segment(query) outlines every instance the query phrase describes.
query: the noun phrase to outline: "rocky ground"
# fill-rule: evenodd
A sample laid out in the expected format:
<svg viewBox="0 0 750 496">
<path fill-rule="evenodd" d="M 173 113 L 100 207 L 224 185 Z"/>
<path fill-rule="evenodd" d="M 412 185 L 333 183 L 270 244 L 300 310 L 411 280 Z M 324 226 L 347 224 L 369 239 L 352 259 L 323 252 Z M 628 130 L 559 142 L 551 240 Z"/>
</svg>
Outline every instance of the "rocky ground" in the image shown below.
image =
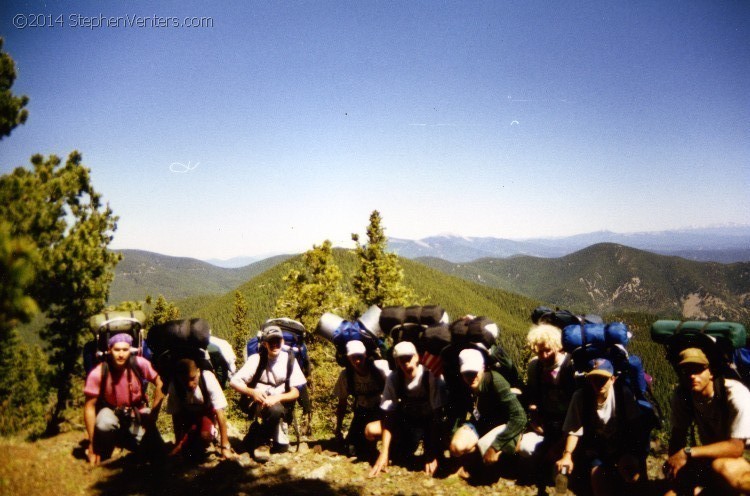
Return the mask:
<svg viewBox="0 0 750 496">
<path fill-rule="evenodd" d="M 299 450 L 273 456 L 267 464 L 257 464 L 245 453 L 240 453 L 236 461 L 221 461 L 212 455 L 201 463 L 191 463 L 179 458 L 169 460 L 165 465 L 159 467 L 140 462 L 134 455 L 122 452 L 101 467 L 90 468 L 85 461 L 83 440 L 86 436 L 80 431 L 73 431 L 34 442 L 0 438 L 0 494 L 17 495 L 89 495 L 96 494 L 117 495 L 213 495 L 217 494 L 256 495 L 323 495 L 334 494 L 357 495 L 363 494 L 382 495 L 538 495 L 537 488 L 531 485 L 524 485 L 511 478 L 501 477 L 486 481 L 468 481 L 442 472 L 432 479 L 421 472 L 393 465 L 388 472 L 373 479 L 368 478 L 369 464 L 351 459 L 332 450 L 330 441 L 301 443 Z M 655 480 L 641 486 L 638 491 L 642 495 L 662 493 L 661 481 Z M 649 460 L 651 477 L 655 478 L 662 460 L 655 457 Z M 232 442 L 239 449 L 239 439 L 233 438 Z M 546 488 L 547 494 L 553 494 L 553 488 Z"/>
</svg>

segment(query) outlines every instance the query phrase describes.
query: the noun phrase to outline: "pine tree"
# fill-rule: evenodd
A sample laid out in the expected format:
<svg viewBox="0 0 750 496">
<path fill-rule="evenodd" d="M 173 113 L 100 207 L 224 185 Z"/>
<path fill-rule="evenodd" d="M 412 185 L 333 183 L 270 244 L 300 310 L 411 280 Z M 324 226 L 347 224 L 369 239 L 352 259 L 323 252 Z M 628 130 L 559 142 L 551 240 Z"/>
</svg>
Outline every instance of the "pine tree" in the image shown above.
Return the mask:
<svg viewBox="0 0 750 496">
<path fill-rule="evenodd" d="M 112 269 L 120 259 L 119 255 L 107 249 L 116 226 L 116 218 L 110 208 L 102 205 L 100 196 L 94 189 L 90 180 L 90 171 L 81 164 L 81 154 L 73 151 L 64 164 L 54 155 L 46 159 L 39 154 L 31 158 L 33 169 L 17 168 L 11 173 L 0 177 L 0 217 L 10 221 L 12 236 L 32 239 L 39 254 L 34 283 L 29 288 L 29 293 L 45 313 L 49 323 L 40 334 L 46 340 L 49 352 L 49 361 L 53 368 L 53 385 L 58 393 L 48 424 L 48 432 L 56 432 L 71 397 L 73 377 L 80 373 L 78 362 L 83 339 L 88 333 L 88 318 L 104 309 L 113 275 Z"/>
<path fill-rule="evenodd" d="M 230 338 L 230 342 L 237 358 L 244 356 L 246 343 L 250 333 L 248 319 L 247 320 L 248 305 L 244 295 L 239 291 L 235 291 L 234 306 L 232 321 L 233 330 Z"/>
<path fill-rule="evenodd" d="M 351 312 L 354 302 L 353 298 L 345 293 L 339 286 L 343 275 L 333 259 L 331 242 L 327 239 L 321 246 L 315 246 L 303 255 L 301 264 L 291 269 L 283 279 L 287 286 L 277 301 L 274 312 L 276 316 L 292 318 L 301 322 L 309 330 L 314 329 L 323 313 L 330 312 L 343 315 L 347 315 Z"/>
<path fill-rule="evenodd" d="M 176 320 L 180 318 L 180 312 L 178 307 L 172 303 L 168 302 L 164 296 L 160 294 L 154 304 L 153 312 L 149 315 L 145 327 L 150 328 L 155 325 L 165 323 L 172 320 Z"/>
<path fill-rule="evenodd" d="M 10 135 L 13 129 L 19 125 L 24 124 L 28 116 L 28 111 L 24 108 L 30 99 L 26 96 L 16 96 L 12 94 L 11 89 L 16 77 L 15 61 L 6 53 L 2 52 L 3 38 L 0 38 L 0 140 Z"/>
<path fill-rule="evenodd" d="M 413 291 L 403 283 L 404 274 L 396 254 L 386 252 L 387 240 L 382 226 L 380 213 L 375 209 L 370 216 L 370 222 L 367 228 L 368 243 L 364 246 L 360 243 L 358 234 L 352 234 L 352 240 L 356 243 L 355 252 L 358 258 L 359 270 L 354 276 L 352 284 L 355 292 L 366 306 L 377 305 L 381 307 L 395 305 L 408 305 L 412 303 L 415 297 Z"/>
</svg>

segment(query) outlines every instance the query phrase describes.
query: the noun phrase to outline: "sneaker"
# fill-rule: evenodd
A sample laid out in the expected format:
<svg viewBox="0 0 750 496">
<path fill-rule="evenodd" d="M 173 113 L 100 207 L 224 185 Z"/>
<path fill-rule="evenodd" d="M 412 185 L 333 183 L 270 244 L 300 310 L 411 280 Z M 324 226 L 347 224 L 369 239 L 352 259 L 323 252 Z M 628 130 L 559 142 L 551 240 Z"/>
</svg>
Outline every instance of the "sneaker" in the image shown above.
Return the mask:
<svg viewBox="0 0 750 496">
<path fill-rule="evenodd" d="M 273 454 L 285 453 L 289 451 L 289 444 L 287 443 L 283 444 L 279 443 L 273 443 L 273 445 L 271 448 L 270 453 Z"/>
<path fill-rule="evenodd" d="M 270 449 L 268 445 L 261 445 L 253 450 L 253 459 L 260 463 L 267 463 L 270 459 Z"/>
</svg>

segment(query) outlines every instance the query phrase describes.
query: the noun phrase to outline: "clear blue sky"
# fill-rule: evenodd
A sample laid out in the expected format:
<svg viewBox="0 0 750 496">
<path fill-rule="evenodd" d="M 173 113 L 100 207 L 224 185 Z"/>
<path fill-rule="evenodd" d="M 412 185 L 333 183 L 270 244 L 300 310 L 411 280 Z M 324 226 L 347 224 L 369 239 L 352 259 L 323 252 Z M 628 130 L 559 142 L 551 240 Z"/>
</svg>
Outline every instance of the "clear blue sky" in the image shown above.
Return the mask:
<svg viewBox="0 0 750 496">
<path fill-rule="evenodd" d="M 27 163 L 33 153 L 65 155 L 75 149 L 81 151 L 97 188 L 120 217 L 113 247 L 146 249 L 166 254 L 205 258 L 303 251 L 327 239 L 344 246 L 353 232 L 363 233 L 371 210 L 380 210 L 388 236 L 415 239 L 440 233 L 517 238 L 569 235 L 605 229 L 623 233 L 730 223 L 750 224 L 750 2 L 557 1 L 479 2 L 228 1 L 224 2 L 160 1 L 68 1 L 5 1 L 0 8 L 0 33 L 19 70 L 13 92 L 30 96 L 29 121 L 0 143 L 0 174 Z M 210 18 L 211 27 L 172 26 L 188 17 Z"/>
</svg>

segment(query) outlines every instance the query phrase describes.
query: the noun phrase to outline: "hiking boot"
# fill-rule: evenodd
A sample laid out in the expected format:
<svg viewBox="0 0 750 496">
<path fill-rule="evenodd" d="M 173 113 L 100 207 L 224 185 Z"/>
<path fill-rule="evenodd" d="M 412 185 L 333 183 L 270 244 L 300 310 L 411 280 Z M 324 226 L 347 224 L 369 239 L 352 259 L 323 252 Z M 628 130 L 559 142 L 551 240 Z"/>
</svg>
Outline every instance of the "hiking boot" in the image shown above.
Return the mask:
<svg viewBox="0 0 750 496">
<path fill-rule="evenodd" d="M 273 443 L 273 445 L 271 448 L 270 453 L 272 454 L 276 454 L 285 453 L 289 451 L 289 444 Z"/>
<path fill-rule="evenodd" d="M 253 450 L 253 459 L 259 463 L 267 463 L 270 459 L 270 450 L 269 446 L 264 444 L 257 447 Z"/>
</svg>

